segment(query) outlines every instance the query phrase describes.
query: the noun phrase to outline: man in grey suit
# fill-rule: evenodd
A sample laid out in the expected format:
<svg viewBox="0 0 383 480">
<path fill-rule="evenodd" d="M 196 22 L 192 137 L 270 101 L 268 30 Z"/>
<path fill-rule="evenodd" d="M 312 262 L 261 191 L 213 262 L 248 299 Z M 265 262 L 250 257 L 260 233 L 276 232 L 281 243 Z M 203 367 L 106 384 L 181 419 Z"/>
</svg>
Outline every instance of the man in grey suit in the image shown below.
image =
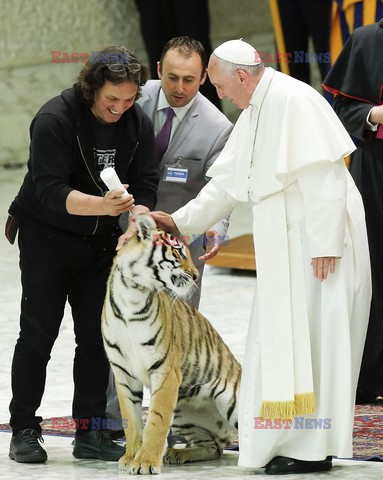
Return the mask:
<svg viewBox="0 0 383 480">
<path fill-rule="evenodd" d="M 161 80 L 149 80 L 142 89 L 142 96 L 136 101 L 152 120 L 157 142 L 167 127 L 166 122 L 170 123 L 166 145 L 157 146 L 155 153 L 160 164 L 160 180 L 158 190 L 156 210 L 172 213 L 197 196 L 200 190 L 210 180 L 206 176 L 206 172 L 222 150 L 234 126 L 210 101 L 199 92 L 199 88 L 206 80 L 206 55 L 201 43 L 189 37 L 177 37 L 170 40 L 164 47 L 158 66 L 158 75 Z M 225 238 L 229 219 L 225 217 L 207 232 L 208 246 L 204 249 L 204 239 L 200 237 L 188 246 L 199 273 L 196 290 L 187 303 L 197 308 L 200 300 L 201 281 L 205 261 L 217 253 L 221 239 Z M 108 417 L 115 419 L 121 418 L 113 379 L 111 379 L 107 394 L 108 399 L 107 412 Z M 119 247 L 134 233 L 135 225 L 131 221 L 126 232 L 119 240 Z M 165 113 L 169 107 L 173 110 L 170 120 Z M 112 438 L 118 437 L 122 432 L 111 433 Z"/>
<path fill-rule="evenodd" d="M 161 80 L 149 80 L 142 89 L 142 96 L 136 101 L 152 121 L 157 140 L 166 121 L 165 111 L 169 106 L 173 110 L 169 143 L 164 153 L 158 152 L 160 167 L 160 178 L 156 210 L 172 213 L 195 197 L 207 182 L 206 172 L 222 150 L 231 132 L 233 126 L 223 113 L 216 108 L 210 101 L 199 92 L 199 88 L 207 78 L 205 49 L 200 42 L 188 36 L 172 38 L 165 46 L 158 64 L 158 75 Z M 193 260 L 197 267 L 200 275 L 197 284 L 197 288 L 189 303 L 197 308 L 199 304 L 201 280 L 205 261 L 217 253 L 221 239 L 225 237 L 228 225 L 228 219 L 224 218 L 207 232 L 210 255 L 205 253 L 203 237 L 198 238 L 189 246 Z"/>
</svg>

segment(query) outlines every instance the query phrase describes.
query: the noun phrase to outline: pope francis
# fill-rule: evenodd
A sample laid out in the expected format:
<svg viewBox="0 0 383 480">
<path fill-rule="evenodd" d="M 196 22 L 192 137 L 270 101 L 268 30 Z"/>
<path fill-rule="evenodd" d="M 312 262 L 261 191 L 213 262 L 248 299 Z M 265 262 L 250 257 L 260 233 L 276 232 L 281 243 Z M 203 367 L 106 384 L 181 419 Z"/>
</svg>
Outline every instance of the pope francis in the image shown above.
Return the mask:
<svg viewBox="0 0 383 480">
<path fill-rule="evenodd" d="M 243 40 L 231 40 L 217 47 L 209 61 L 208 74 L 220 98 L 226 98 L 243 110 L 224 149 L 208 173 L 212 179 L 195 199 L 171 215 L 160 212 L 152 213 L 160 228 L 170 231 L 177 229 L 185 236 L 204 232 L 235 207 L 236 203 L 251 200 L 253 207 L 253 233 L 257 264 L 257 283 L 246 346 L 240 397 L 239 437 L 240 443 L 239 466 L 254 468 L 266 467 L 266 474 L 304 473 L 330 470 L 332 456 L 351 457 L 355 393 L 365 339 L 371 295 L 369 256 L 362 200 L 344 163 L 344 158 L 356 148 L 338 118 L 324 98 L 308 85 L 263 65 L 255 49 Z"/>
</svg>

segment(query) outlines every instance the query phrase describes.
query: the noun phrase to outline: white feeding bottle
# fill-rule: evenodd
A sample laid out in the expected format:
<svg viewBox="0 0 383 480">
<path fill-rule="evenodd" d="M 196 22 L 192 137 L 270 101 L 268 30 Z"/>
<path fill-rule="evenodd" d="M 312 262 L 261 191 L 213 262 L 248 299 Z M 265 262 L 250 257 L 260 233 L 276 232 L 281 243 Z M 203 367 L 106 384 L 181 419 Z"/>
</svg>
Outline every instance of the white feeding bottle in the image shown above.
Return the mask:
<svg viewBox="0 0 383 480">
<path fill-rule="evenodd" d="M 100 176 L 102 180 L 111 192 L 111 190 L 124 190 L 124 192 L 123 196 L 126 196 L 130 194 L 128 192 L 122 184 L 114 168 L 112 167 L 108 167 L 101 171 Z"/>
<path fill-rule="evenodd" d="M 128 192 L 122 184 L 114 168 L 112 167 L 108 167 L 106 168 L 100 172 L 100 176 L 102 180 L 111 192 L 111 190 L 124 190 L 122 197 L 128 196 L 129 194 Z M 132 213 L 129 209 L 128 213 L 131 217 Z"/>
</svg>

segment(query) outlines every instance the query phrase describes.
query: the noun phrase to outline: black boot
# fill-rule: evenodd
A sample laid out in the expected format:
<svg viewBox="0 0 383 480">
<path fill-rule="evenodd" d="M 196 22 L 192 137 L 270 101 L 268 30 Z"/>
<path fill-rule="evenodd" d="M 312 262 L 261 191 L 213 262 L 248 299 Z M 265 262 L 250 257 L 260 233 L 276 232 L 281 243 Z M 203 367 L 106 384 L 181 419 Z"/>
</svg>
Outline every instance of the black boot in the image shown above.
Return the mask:
<svg viewBox="0 0 383 480">
<path fill-rule="evenodd" d="M 43 439 L 41 435 L 37 430 L 31 429 L 25 429 L 16 433 L 11 439 L 9 451 L 9 457 L 19 463 L 44 463 L 47 459 L 47 453 L 41 446 L 38 441 L 43 442 Z"/>
<path fill-rule="evenodd" d="M 321 461 L 304 461 L 282 456 L 277 456 L 269 462 L 266 468 L 265 473 L 270 475 L 291 474 L 300 474 L 317 472 L 330 470 L 332 467 L 332 457 L 330 456 L 325 459 Z"/>
<path fill-rule="evenodd" d="M 89 430 L 88 433 L 81 435 L 76 435 L 73 444 L 74 445 L 73 452 L 73 456 L 77 458 L 95 458 L 108 461 L 118 461 L 125 453 L 125 448 L 113 442 L 108 434 L 98 428 L 94 430 Z"/>
</svg>

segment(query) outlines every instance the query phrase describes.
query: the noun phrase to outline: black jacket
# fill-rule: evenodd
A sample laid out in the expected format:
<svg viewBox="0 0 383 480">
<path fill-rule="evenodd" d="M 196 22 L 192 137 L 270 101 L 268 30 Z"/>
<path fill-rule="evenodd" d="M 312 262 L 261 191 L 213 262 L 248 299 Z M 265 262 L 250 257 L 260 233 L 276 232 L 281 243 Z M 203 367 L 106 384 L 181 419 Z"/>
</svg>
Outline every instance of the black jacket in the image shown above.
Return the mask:
<svg viewBox="0 0 383 480">
<path fill-rule="evenodd" d="M 374 158 L 381 158 L 381 140 L 376 140 L 376 133 L 365 128 L 366 119 L 373 105 L 380 105 L 383 98 L 383 64 L 381 60 L 383 44 L 383 21 L 380 22 L 356 28 L 349 38 L 323 84 L 325 89 L 336 95 L 333 107 L 340 119 L 359 147 L 366 149 L 366 153 Z M 353 154 L 354 159 L 360 152 Z"/>
<path fill-rule="evenodd" d="M 31 218 L 82 235 L 102 234 L 108 226 L 116 222 L 116 217 L 106 216 L 83 216 L 69 214 L 66 209 L 66 198 L 73 189 L 90 195 L 103 196 L 107 189 L 99 177 L 94 159 L 93 149 L 94 145 L 91 128 L 86 118 L 90 108 L 83 106 L 73 87 L 47 102 L 39 111 L 31 123 L 30 132 L 31 139 L 27 173 L 19 192 L 9 209 L 10 214 L 21 219 Z M 144 205 L 151 209 L 155 207 L 157 196 L 157 187 L 159 179 L 159 167 L 153 157 L 154 137 L 151 121 L 138 105 L 134 105 L 124 113 L 119 122 L 115 168 L 122 182 L 129 184 L 129 191 L 135 199 L 135 205 Z"/>
<path fill-rule="evenodd" d="M 382 82 L 383 76 L 383 62 L 381 61 L 383 40 L 383 18 L 380 22 L 360 27 L 355 30 L 348 39 L 339 56 L 323 83 L 323 87 L 328 91 L 336 95 L 340 94 L 345 97 L 371 104 L 370 108 L 374 105 L 380 105 L 383 92 Z"/>
</svg>

